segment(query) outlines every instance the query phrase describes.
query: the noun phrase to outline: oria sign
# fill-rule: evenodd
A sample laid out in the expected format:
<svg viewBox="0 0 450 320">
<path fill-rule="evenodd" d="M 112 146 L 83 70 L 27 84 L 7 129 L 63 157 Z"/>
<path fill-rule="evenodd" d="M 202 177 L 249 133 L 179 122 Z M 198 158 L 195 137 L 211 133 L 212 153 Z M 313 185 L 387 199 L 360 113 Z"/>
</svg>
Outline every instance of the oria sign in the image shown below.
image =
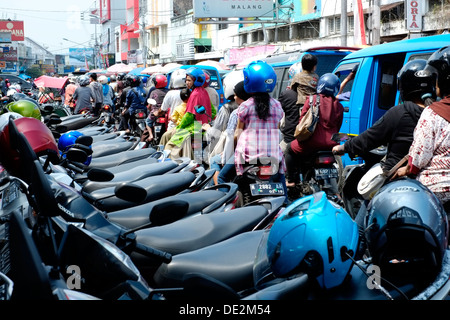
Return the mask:
<svg viewBox="0 0 450 320">
<path fill-rule="evenodd" d="M 411 31 L 421 31 L 422 29 L 422 18 L 424 11 L 424 1 L 410 0 L 405 0 L 406 26 L 406 28 Z"/>
<path fill-rule="evenodd" d="M 273 17 L 274 4 L 272 0 L 193 0 L 194 18 L 231 18 L 262 17 Z"/>
</svg>

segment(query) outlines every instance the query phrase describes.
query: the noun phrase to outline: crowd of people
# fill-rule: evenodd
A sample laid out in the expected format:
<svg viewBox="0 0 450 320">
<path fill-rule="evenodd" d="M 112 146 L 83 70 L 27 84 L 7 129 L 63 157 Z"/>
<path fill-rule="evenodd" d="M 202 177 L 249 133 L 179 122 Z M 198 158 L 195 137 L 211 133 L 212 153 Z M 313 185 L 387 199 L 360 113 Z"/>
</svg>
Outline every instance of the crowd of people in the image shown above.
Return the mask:
<svg viewBox="0 0 450 320">
<path fill-rule="evenodd" d="M 444 205 L 450 208 L 450 159 L 449 100 L 450 48 L 445 47 L 433 54 L 428 60 L 416 59 L 405 64 L 398 74 L 398 83 L 402 103 L 389 109 L 372 127 L 341 145 L 333 141 L 330 136 L 339 131 L 342 124 L 344 110 L 340 100 L 350 98 L 342 96 L 342 90 L 347 80 L 352 81 L 357 73 L 356 67 L 342 83 L 336 75 L 327 73 L 319 77 L 316 72 L 318 58 L 310 53 L 303 55 L 301 62 L 293 65 L 289 71 L 290 83 L 276 100 L 270 94 L 276 85 L 277 77 L 273 67 L 263 61 L 253 61 L 242 70 L 233 72 L 242 74 L 234 81 L 224 82 L 227 102 L 219 108 L 219 99 L 216 90 L 210 87 L 210 74 L 195 66 L 187 69 L 177 69 L 171 75 L 170 85 L 166 74 L 155 74 L 148 78 L 123 73 L 108 77 L 94 73 L 77 77 L 69 76 L 60 100 L 76 114 L 86 110 L 97 116 L 104 105 L 109 105 L 119 116 L 118 130 L 131 130 L 134 110 L 142 110 L 147 114 L 146 129 L 140 140 L 149 145 L 154 139 L 154 124 L 159 117 L 166 117 L 165 131 L 158 143 L 170 152 L 170 158 L 187 157 L 194 159 L 194 141 L 199 135 L 203 143 L 203 164 L 215 170 L 214 183 L 231 182 L 236 175 L 242 175 L 244 166 L 260 157 L 271 157 L 278 160 L 279 178 L 286 190 L 298 184 L 303 160 L 321 150 L 332 150 L 337 156 L 347 153 L 351 156 L 364 154 L 381 145 L 387 145 L 387 154 L 380 164 L 386 173 L 402 161 L 406 164 L 392 174 L 392 178 L 407 176 L 415 177 L 437 195 Z M 311 138 L 300 143 L 294 136 L 296 126 L 311 106 L 312 100 L 319 103 L 320 116 L 318 124 Z M 5 96 L 9 85 L 0 77 L 1 96 Z M 198 111 L 198 106 L 203 106 L 202 112 Z"/>
</svg>

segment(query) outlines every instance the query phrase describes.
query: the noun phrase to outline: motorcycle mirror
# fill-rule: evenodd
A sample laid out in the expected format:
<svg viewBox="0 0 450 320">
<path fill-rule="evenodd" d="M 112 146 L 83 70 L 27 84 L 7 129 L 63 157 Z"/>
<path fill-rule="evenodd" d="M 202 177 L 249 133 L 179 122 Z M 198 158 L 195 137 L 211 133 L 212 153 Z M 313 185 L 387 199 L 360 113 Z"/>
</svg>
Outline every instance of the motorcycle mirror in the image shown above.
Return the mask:
<svg viewBox="0 0 450 320">
<path fill-rule="evenodd" d="M 47 112 L 51 112 L 54 111 L 54 107 L 50 104 L 46 104 L 42 106 L 42 109 Z"/>
<path fill-rule="evenodd" d="M 64 133 L 68 131 L 68 127 L 64 125 L 58 125 L 55 127 L 55 131 L 60 133 Z"/>
<path fill-rule="evenodd" d="M 53 117 L 48 117 L 47 119 L 46 117 L 45 123 L 48 125 L 60 124 L 63 121 L 58 117 L 59 118 Z"/>
<path fill-rule="evenodd" d="M 114 178 L 114 174 L 111 172 L 107 170 L 100 168 L 92 168 L 87 172 L 87 176 L 89 180 L 94 181 L 103 182 L 110 181 Z"/>
<path fill-rule="evenodd" d="M 346 133 L 334 133 L 331 138 L 331 140 L 336 142 L 337 143 L 345 141 L 349 139 L 349 135 Z"/>
<path fill-rule="evenodd" d="M 84 151 L 88 156 L 91 155 L 92 155 L 93 151 L 90 147 L 83 144 L 76 143 L 70 148 L 76 148 Z"/>
<path fill-rule="evenodd" d="M 79 136 L 75 141 L 76 144 L 81 144 L 87 146 L 88 146 L 92 145 L 93 141 L 93 138 L 90 136 Z"/>
<path fill-rule="evenodd" d="M 143 188 L 137 185 L 128 183 L 124 183 L 115 187 L 114 192 L 115 196 L 116 196 L 121 199 L 124 200 L 132 202 L 137 203 L 143 202 L 147 197 L 147 191 Z"/>
<path fill-rule="evenodd" d="M 149 218 L 153 226 L 160 226 L 168 224 L 184 218 L 188 212 L 189 204 L 188 202 L 180 200 L 173 201 L 168 201 L 164 202 L 154 205 L 150 213 Z"/>
<path fill-rule="evenodd" d="M 194 107 L 195 111 L 199 114 L 206 114 L 206 110 L 204 106 L 200 105 L 198 105 Z"/>
<path fill-rule="evenodd" d="M 85 151 L 82 150 L 74 147 L 71 147 L 66 153 L 66 158 L 71 161 L 78 162 L 82 163 L 86 161 L 88 156 Z"/>
</svg>

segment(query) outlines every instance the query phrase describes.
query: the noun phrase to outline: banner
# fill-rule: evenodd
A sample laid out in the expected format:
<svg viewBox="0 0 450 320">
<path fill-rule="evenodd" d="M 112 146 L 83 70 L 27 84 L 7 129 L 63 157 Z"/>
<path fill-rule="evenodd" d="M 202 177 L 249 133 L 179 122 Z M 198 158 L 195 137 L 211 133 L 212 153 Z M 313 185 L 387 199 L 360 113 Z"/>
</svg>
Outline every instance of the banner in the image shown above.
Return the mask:
<svg viewBox="0 0 450 320">
<path fill-rule="evenodd" d="M 4 47 L 0 47 L 0 61 L 18 61 L 18 53 L 17 48 L 15 48 L 10 46 L 6 46 Z"/>
<path fill-rule="evenodd" d="M 354 45 L 367 45 L 366 40 L 364 17 L 364 15 L 362 5 L 362 1 L 360 0 L 353 0 L 354 18 Z"/>
<path fill-rule="evenodd" d="M 0 20 L 0 32 L 10 32 L 11 34 L 11 41 L 24 41 L 24 22 L 22 21 L 16 21 Z"/>
<path fill-rule="evenodd" d="M 274 17 L 274 5 L 273 0 L 201 0 L 193 0 L 194 18 L 229 18 L 252 17 Z"/>
</svg>

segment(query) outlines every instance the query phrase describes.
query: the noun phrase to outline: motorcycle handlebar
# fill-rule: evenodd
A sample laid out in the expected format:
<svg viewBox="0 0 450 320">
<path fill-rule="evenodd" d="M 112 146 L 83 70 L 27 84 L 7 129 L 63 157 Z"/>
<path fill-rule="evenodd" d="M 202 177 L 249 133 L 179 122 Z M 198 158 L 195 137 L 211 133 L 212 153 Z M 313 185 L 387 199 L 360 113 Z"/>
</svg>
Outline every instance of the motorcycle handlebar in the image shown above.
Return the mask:
<svg viewBox="0 0 450 320">
<path fill-rule="evenodd" d="M 172 259 L 172 255 L 169 253 L 153 248 L 147 246 L 136 242 L 135 246 L 135 250 L 136 252 L 144 255 L 151 258 L 155 258 L 155 257 L 159 259 L 164 263 L 170 263 Z"/>
</svg>

